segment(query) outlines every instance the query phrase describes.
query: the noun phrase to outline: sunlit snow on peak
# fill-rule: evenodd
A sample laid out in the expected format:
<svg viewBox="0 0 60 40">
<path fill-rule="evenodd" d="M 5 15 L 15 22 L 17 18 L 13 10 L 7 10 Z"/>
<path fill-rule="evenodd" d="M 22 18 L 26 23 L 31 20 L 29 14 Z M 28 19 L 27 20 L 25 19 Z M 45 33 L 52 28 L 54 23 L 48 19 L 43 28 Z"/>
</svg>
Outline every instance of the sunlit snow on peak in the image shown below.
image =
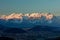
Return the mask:
<svg viewBox="0 0 60 40">
<path fill-rule="evenodd" d="M 28 14 L 24 14 L 20 13 L 21 14 L 15 13 L 13 13 L 9 15 L 2 15 L 0 18 L 1 19 L 6 19 L 4 20 L 13 19 L 23 19 L 24 15 L 26 17 L 28 17 L 28 19 L 41 19 L 42 17 L 42 16 L 46 18 L 47 20 L 51 20 L 52 19 L 54 15 L 53 14 L 43 13 L 45 14 L 39 13 L 33 13 L 29 14 L 28 12 Z"/>
</svg>

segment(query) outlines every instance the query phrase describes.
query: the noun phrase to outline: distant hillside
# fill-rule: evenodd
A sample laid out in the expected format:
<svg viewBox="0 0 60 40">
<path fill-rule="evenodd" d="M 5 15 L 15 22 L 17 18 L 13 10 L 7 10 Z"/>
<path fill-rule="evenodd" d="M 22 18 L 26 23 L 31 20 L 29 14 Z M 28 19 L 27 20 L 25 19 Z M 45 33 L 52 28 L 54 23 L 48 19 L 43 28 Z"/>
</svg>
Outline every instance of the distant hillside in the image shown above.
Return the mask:
<svg viewBox="0 0 60 40">
<path fill-rule="evenodd" d="M 25 33 L 26 31 L 20 28 L 17 28 L 7 27 L 3 25 L 0 25 L 0 31 L 4 32 L 5 33 Z"/>
</svg>

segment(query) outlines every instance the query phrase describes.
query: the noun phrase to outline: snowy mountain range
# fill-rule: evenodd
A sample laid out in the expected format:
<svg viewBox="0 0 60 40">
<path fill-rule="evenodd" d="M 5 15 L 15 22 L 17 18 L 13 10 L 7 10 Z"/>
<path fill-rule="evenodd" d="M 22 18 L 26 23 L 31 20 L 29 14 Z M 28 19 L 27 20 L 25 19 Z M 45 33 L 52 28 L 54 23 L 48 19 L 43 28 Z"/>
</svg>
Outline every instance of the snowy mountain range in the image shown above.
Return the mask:
<svg viewBox="0 0 60 40">
<path fill-rule="evenodd" d="M 0 17 L 0 34 L 1 36 L 7 36 L 10 37 L 10 36 L 15 37 L 17 39 L 21 40 L 21 38 L 23 38 L 23 40 L 27 39 L 26 40 L 32 39 L 33 40 L 33 37 L 34 39 L 38 39 L 41 40 L 41 37 L 42 39 L 46 39 L 46 38 L 55 38 L 60 36 L 60 16 L 56 16 L 52 14 L 38 14 L 38 13 L 33 13 L 33 14 L 23 14 L 23 15 L 22 14 L 20 15 L 18 14 L 18 15 L 17 14 L 12 14 L 7 16 L 5 15 L 5 16 L 2 16 Z M 17 15 L 17 16 L 16 15 Z M 26 29 L 25 29 L 26 28 Z"/>
<path fill-rule="evenodd" d="M 60 16 L 56 16 L 52 14 L 48 13 L 49 14 L 41 14 L 37 13 L 33 13 L 31 14 L 13 14 L 5 16 L 1 16 L 0 19 L 0 24 L 1 24 L 7 27 L 11 27 L 22 28 L 31 28 L 35 26 L 36 25 L 51 26 L 56 27 L 60 27 Z"/>
</svg>

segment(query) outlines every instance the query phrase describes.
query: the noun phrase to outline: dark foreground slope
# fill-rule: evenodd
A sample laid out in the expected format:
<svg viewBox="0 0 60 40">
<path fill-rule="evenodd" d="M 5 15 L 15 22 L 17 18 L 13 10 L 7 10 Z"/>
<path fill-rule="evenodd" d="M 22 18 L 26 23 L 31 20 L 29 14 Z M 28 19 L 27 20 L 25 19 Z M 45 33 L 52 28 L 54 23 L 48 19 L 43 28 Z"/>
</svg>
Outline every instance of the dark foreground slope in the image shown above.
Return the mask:
<svg viewBox="0 0 60 40">
<path fill-rule="evenodd" d="M 12 38 L 15 40 L 58 40 L 60 36 L 60 31 L 57 30 L 58 28 L 57 29 L 53 27 L 46 26 L 42 26 L 38 25 L 33 27 L 33 28 L 27 30 L 27 31 L 20 28 L 14 28 L 6 27 L 2 25 L 0 25 L 0 37 L 5 37 Z M 56 30 L 55 31 L 55 29 L 56 29 Z M 1 39 L 2 38 L 0 38 L 0 39 Z"/>
</svg>

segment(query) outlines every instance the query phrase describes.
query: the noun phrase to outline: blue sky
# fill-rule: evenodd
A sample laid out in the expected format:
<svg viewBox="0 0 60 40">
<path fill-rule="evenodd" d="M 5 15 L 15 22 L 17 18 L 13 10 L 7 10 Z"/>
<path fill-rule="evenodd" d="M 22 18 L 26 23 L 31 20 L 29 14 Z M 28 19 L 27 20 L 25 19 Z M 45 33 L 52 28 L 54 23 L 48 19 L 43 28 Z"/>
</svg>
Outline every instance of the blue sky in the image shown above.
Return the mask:
<svg viewBox="0 0 60 40">
<path fill-rule="evenodd" d="M 14 12 L 21 13 L 25 13 L 38 12 L 45 12 L 43 13 L 48 12 L 55 13 L 56 15 L 60 15 L 60 0 L 0 0 L 0 14 L 9 14 Z"/>
</svg>

